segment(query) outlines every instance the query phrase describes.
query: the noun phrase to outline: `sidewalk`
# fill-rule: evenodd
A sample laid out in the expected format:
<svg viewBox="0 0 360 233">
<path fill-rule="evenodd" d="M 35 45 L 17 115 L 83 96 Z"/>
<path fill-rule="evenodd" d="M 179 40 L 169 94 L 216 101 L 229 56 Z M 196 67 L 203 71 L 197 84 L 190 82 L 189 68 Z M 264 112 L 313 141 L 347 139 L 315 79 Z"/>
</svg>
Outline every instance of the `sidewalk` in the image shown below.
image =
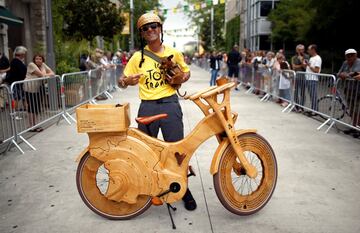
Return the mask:
<svg viewBox="0 0 360 233">
<path fill-rule="evenodd" d="M 54 125 L 28 140 L 36 147 L 38 151 L 33 151 L 25 145 L 21 145 L 26 152 L 23 156 L 14 148 L 5 155 L 0 154 L 0 233 L 13 232 L 39 233 L 52 232 L 106 233 L 115 232 L 210 232 L 277 233 L 281 232 L 328 233 L 360 233 L 360 182 L 360 145 L 359 140 L 332 130 L 327 134 L 316 130 L 320 123 L 303 115 L 294 113 L 287 114 L 281 113 L 281 107 L 271 102 L 261 103 L 255 95 L 247 95 L 242 88 L 241 92 L 232 92 L 232 110 L 239 113 L 236 128 L 256 128 L 260 134 L 266 138 L 273 147 L 278 161 L 278 181 L 273 197 L 265 207 L 255 215 L 243 217 L 232 214 L 223 207 L 218 200 L 213 187 L 213 181 L 209 171 L 212 156 L 217 146 L 216 138 L 212 138 L 203 144 L 194 155 L 191 162 L 197 175 L 190 178 L 190 187 L 199 207 L 193 212 L 185 211 L 182 201 L 174 204 L 178 209 L 173 215 L 177 230 L 172 230 L 169 216 L 165 205 L 159 207 L 153 206 L 143 214 L 133 219 L 125 221 L 110 221 L 95 214 L 84 205 L 77 191 L 75 180 L 77 164 L 74 159 L 86 146 L 88 142 L 86 134 L 77 134 L 75 124 L 68 125 L 63 119 L 58 126 Z M 137 87 L 130 87 L 114 93 L 114 99 L 100 102 L 105 103 L 130 102 L 131 110 L 132 126 L 136 127 L 134 120 L 139 104 Z M 193 93 L 208 86 L 211 74 L 193 66 L 191 80 L 183 85 L 181 92 Z M 187 100 L 181 100 L 184 116 L 185 134 L 194 128 L 203 115 L 195 104 Z"/>
</svg>

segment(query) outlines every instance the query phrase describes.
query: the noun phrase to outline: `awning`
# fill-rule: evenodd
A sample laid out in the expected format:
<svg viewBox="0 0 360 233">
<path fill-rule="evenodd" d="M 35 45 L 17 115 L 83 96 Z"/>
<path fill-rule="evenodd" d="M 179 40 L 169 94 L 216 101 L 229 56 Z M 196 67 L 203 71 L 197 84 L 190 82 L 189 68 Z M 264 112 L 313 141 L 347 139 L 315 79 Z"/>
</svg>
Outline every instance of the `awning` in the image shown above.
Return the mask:
<svg viewBox="0 0 360 233">
<path fill-rule="evenodd" d="M 4 7 L 2 6 L 0 6 L 0 23 L 4 23 L 10 25 L 21 25 L 23 24 L 23 20 L 20 18 L 16 16 L 10 11 Z"/>
</svg>

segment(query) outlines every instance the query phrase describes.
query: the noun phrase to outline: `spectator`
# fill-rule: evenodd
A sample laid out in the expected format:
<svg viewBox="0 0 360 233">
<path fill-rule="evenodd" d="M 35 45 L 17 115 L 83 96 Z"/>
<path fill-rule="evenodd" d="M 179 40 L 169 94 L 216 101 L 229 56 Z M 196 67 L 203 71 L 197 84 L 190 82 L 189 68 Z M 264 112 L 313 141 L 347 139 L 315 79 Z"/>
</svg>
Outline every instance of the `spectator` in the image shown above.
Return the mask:
<svg viewBox="0 0 360 233">
<path fill-rule="evenodd" d="M 232 50 L 228 53 L 227 66 L 228 64 L 228 75 L 232 82 L 233 80 L 236 84 L 235 90 L 239 90 L 237 86 L 239 82 L 238 80 L 239 76 L 239 64 L 241 60 L 241 56 L 238 50 L 238 45 L 234 45 Z M 232 77 L 234 76 L 235 78 Z"/>
<path fill-rule="evenodd" d="M 296 54 L 291 58 L 291 62 L 292 68 L 295 72 L 301 71 L 299 72 L 305 72 L 306 68 L 303 64 L 307 61 L 309 60 L 309 56 L 305 53 L 305 49 L 304 45 L 300 44 L 299 43 L 296 47 Z M 304 105 L 305 91 L 305 82 L 303 82 L 300 78 L 299 80 L 295 80 L 294 102 L 302 106 Z M 303 108 L 297 106 L 296 109 L 297 112 L 302 112 Z"/>
<path fill-rule="evenodd" d="M 317 45 L 313 44 L 312 44 L 308 46 L 308 52 L 310 56 L 310 61 L 304 60 L 304 67 L 306 67 L 306 72 L 307 74 L 305 75 L 306 79 L 306 84 L 311 100 L 311 109 L 315 111 L 318 111 L 317 93 L 318 80 L 318 76 L 317 74 L 321 72 L 322 58 L 318 55 L 317 50 Z M 315 116 L 316 114 L 312 112 L 307 112 L 308 117 L 309 116 Z"/>
<path fill-rule="evenodd" d="M 213 51 L 210 57 L 210 61 L 211 75 L 210 86 L 214 86 L 216 85 L 216 81 L 218 73 L 220 69 L 220 60 L 222 59 L 220 55 L 220 58 L 219 55 L 215 52 L 217 51 Z"/>
<path fill-rule="evenodd" d="M 269 52 L 268 51 L 264 60 L 265 62 L 264 66 L 265 70 L 263 74 L 264 80 L 264 91 L 268 93 L 272 90 L 270 90 L 271 85 L 271 81 L 272 69 L 274 65 L 276 59 L 273 57 L 275 56 L 274 52 L 270 51 Z"/>
<path fill-rule="evenodd" d="M 84 71 L 88 70 L 87 64 L 86 62 L 88 58 L 89 57 L 85 54 L 81 54 L 80 57 L 79 63 L 79 67 L 80 71 Z"/>
<path fill-rule="evenodd" d="M 27 67 L 27 71 L 25 80 L 30 80 L 32 81 L 25 82 L 24 85 L 25 96 L 28 106 L 27 110 L 29 115 L 29 118 L 28 116 L 30 128 L 37 124 L 36 123 L 37 116 L 41 111 L 42 99 L 41 87 L 43 83 L 42 81 L 33 80 L 40 78 L 54 75 L 54 73 L 45 63 L 44 56 L 40 54 L 36 54 L 33 58 L 32 62 L 29 63 Z M 36 127 L 38 128 L 31 129 L 30 132 L 40 132 L 44 130 L 40 127 Z"/>
<path fill-rule="evenodd" d="M 0 84 L 2 83 L 6 76 L 7 71 L 11 70 L 10 69 L 10 64 L 8 59 L 4 54 L 0 52 Z"/>
<path fill-rule="evenodd" d="M 345 51 L 345 60 L 342 65 L 337 75 L 341 79 L 346 81 L 344 82 L 350 82 L 345 84 L 345 92 L 346 100 L 348 104 L 349 110 L 352 120 L 352 126 L 359 126 L 360 124 L 360 81 L 354 82 L 353 79 L 360 80 L 360 60 L 357 56 L 357 51 L 354 49 L 349 49 Z M 360 132 L 354 129 L 344 130 L 344 133 L 349 134 L 356 138 L 360 137 Z"/>
<path fill-rule="evenodd" d="M 113 55 L 112 62 L 115 66 L 116 71 L 115 73 L 115 77 L 118 78 L 119 78 L 122 72 L 122 66 L 123 68 L 122 59 L 122 55 L 120 51 L 118 51 L 114 54 L 116 55 L 114 57 Z"/>
<path fill-rule="evenodd" d="M 290 65 L 289 64 L 285 59 L 284 55 L 283 54 L 279 54 L 277 59 L 280 66 L 280 70 L 279 75 L 280 73 L 279 80 L 279 97 L 280 97 L 282 101 L 281 105 L 284 107 L 286 107 L 289 103 L 291 101 L 291 97 L 290 80 L 289 73 L 286 73 L 282 70 L 286 70 L 290 69 Z"/>
<path fill-rule="evenodd" d="M 20 81 L 24 80 L 26 76 L 27 68 L 25 64 L 25 59 L 27 51 L 27 49 L 23 46 L 17 46 L 14 51 L 14 57 L 11 62 L 10 65 L 10 70 L 8 71 L 4 81 L 6 83 L 10 86 L 13 82 Z M 22 84 L 18 84 L 14 86 L 13 93 L 15 101 L 15 108 L 19 110 L 18 108 L 20 103 L 22 104 L 21 108 L 24 108 L 24 97 L 23 86 Z"/>
</svg>

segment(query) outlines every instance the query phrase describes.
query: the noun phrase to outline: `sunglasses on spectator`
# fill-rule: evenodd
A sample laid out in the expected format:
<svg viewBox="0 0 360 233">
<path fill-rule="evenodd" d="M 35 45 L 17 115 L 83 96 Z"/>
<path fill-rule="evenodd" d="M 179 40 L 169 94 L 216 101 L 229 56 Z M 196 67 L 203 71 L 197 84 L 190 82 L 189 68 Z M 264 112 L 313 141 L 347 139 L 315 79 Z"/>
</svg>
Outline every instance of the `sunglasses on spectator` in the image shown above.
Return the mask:
<svg viewBox="0 0 360 233">
<path fill-rule="evenodd" d="M 154 30 L 159 26 L 158 23 L 153 23 L 145 25 L 140 29 L 144 32 L 148 31 L 149 27 L 150 28 L 153 30 Z"/>
</svg>

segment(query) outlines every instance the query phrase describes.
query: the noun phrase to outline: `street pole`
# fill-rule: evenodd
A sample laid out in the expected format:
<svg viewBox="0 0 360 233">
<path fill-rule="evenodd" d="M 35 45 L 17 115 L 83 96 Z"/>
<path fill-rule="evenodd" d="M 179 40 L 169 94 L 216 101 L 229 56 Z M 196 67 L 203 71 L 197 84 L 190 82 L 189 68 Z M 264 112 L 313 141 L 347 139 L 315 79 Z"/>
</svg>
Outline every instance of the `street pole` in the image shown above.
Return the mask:
<svg viewBox="0 0 360 233">
<path fill-rule="evenodd" d="M 273 40 L 271 34 L 270 37 L 270 51 L 273 51 Z M 272 0 L 272 10 L 274 10 L 274 0 Z"/>
<path fill-rule="evenodd" d="M 46 0 L 45 4 L 45 8 L 46 28 L 46 49 L 47 47 L 46 56 L 46 62 L 49 67 L 53 70 L 55 71 L 55 64 L 54 47 L 53 42 L 54 44 L 53 37 L 53 32 L 52 15 L 51 0 Z"/>
<path fill-rule="evenodd" d="M 134 35 L 133 20 L 133 12 L 134 8 L 133 4 L 133 0 L 130 0 L 130 39 L 131 37 L 130 42 L 130 50 L 131 52 L 134 48 Z"/>
<path fill-rule="evenodd" d="M 211 47 L 213 50 L 214 46 L 214 8 L 212 4 L 211 11 Z"/>
</svg>

